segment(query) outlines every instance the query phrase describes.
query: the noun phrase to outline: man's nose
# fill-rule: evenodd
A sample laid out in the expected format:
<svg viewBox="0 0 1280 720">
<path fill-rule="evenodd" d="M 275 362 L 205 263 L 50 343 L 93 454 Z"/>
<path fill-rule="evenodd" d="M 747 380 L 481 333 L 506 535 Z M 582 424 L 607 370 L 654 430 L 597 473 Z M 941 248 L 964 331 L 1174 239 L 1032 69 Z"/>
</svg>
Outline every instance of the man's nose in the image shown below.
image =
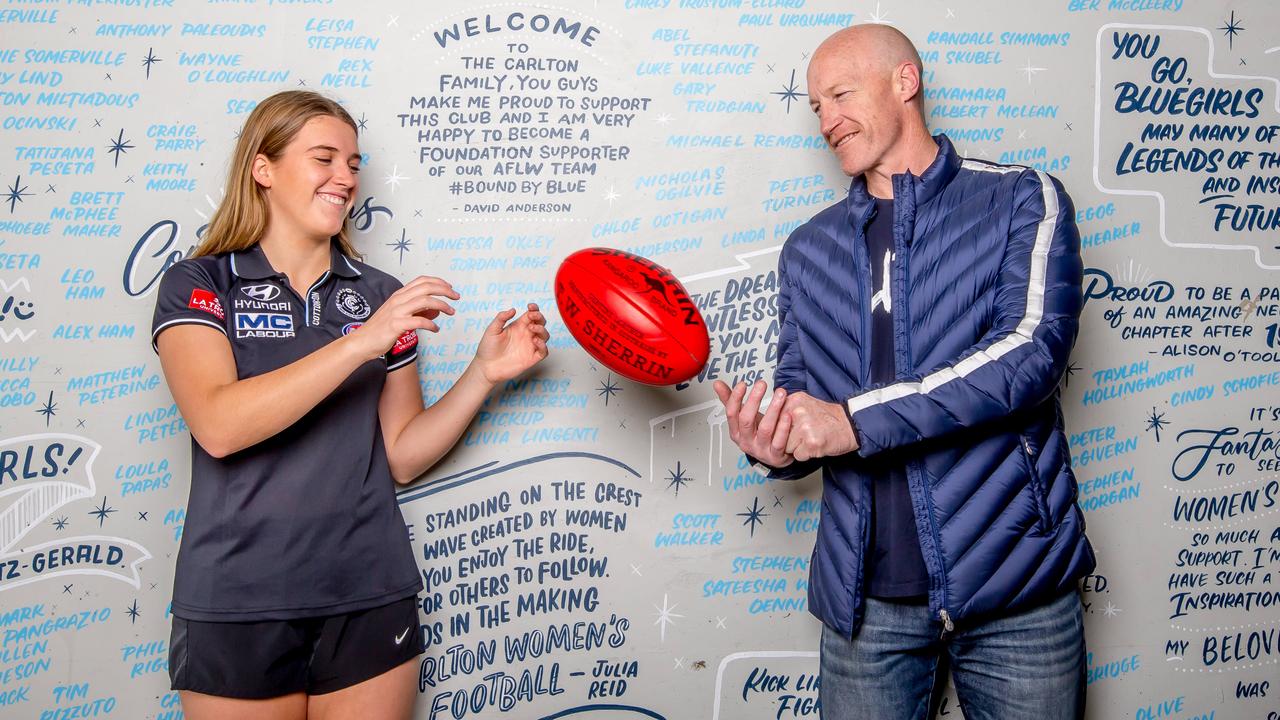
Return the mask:
<svg viewBox="0 0 1280 720">
<path fill-rule="evenodd" d="M 840 120 L 839 114 L 834 110 L 827 107 L 820 107 L 819 112 L 820 131 L 824 136 L 828 136 L 839 124 Z"/>
</svg>

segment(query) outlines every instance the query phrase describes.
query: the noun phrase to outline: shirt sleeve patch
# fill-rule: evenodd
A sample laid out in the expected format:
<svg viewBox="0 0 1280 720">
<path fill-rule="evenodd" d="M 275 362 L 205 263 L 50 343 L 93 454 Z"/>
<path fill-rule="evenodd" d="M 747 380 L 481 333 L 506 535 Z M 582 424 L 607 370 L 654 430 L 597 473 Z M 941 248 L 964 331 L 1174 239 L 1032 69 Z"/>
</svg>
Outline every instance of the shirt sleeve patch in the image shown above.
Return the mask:
<svg viewBox="0 0 1280 720">
<path fill-rule="evenodd" d="M 418 342 L 416 331 L 412 330 L 408 330 L 397 340 L 391 351 L 391 355 L 397 355 L 415 347 Z"/>
<path fill-rule="evenodd" d="M 218 297 L 213 293 L 207 290 L 195 287 L 192 291 L 187 307 L 204 311 L 215 316 L 220 320 L 225 320 L 225 313 Z"/>
</svg>

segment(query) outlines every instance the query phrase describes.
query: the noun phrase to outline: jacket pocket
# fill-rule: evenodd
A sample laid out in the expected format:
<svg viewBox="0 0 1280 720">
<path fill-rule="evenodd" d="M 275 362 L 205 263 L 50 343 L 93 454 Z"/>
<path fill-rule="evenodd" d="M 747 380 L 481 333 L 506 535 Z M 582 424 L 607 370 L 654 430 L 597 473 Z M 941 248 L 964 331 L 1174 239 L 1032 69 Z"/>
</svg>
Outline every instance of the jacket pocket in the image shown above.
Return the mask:
<svg viewBox="0 0 1280 720">
<path fill-rule="evenodd" d="M 1052 526 L 1046 496 L 1047 490 L 1044 486 L 1037 468 L 1036 458 L 1026 432 L 1019 435 L 1020 447 L 1016 450 L 1022 458 L 1028 473 L 1028 484 L 1035 502 L 1038 518 L 1038 529 L 1043 534 L 1047 534 Z"/>
</svg>

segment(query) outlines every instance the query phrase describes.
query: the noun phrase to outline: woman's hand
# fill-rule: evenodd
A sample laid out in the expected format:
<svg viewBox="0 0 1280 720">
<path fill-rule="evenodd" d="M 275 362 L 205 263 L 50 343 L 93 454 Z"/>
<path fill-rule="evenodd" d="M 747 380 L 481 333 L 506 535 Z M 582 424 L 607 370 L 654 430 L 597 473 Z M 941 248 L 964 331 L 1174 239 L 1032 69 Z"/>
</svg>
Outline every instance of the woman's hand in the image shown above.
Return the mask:
<svg viewBox="0 0 1280 720">
<path fill-rule="evenodd" d="M 547 342 L 550 336 L 545 327 L 545 318 L 535 303 L 529 303 L 527 312 L 513 322 L 507 324 L 516 314 L 515 308 L 500 312 L 488 326 L 479 342 L 474 362 L 487 382 L 496 384 L 515 378 L 548 356 Z"/>
<path fill-rule="evenodd" d="M 391 295 L 365 323 L 348 337 L 359 343 L 363 354 L 371 359 L 383 356 L 406 333 L 422 329 L 437 333 L 440 329 L 433 320 L 441 313 L 453 315 L 455 310 L 444 298 L 456 301 L 461 298 L 449 283 L 437 277 L 418 276 Z"/>
</svg>

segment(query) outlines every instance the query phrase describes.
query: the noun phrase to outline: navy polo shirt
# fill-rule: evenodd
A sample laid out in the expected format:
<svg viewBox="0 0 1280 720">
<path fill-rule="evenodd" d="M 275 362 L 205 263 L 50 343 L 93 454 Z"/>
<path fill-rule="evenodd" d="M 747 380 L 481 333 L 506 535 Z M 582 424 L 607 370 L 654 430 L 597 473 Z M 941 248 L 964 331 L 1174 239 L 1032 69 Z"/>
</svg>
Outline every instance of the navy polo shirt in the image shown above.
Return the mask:
<svg viewBox="0 0 1280 720">
<path fill-rule="evenodd" d="M 902 460 L 893 453 L 886 453 L 883 457 L 873 458 L 868 465 L 874 465 L 872 526 L 869 558 L 866 564 L 867 595 L 887 599 L 924 599 L 928 590 L 928 576 L 922 557 L 908 485 Z M 891 284 L 893 275 L 893 200 L 876 198 L 875 212 L 865 234 L 872 275 L 872 317 L 870 381 L 878 386 L 896 382 Z"/>
<path fill-rule="evenodd" d="M 250 621 L 331 615 L 382 605 L 414 594 L 422 587 L 404 521 L 397 504 L 378 419 L 378 404 L 388 371 L 415 363 L 417 335 L 409 331 L 383 357 L 361 365 L 311 411 L 277 435 L 221 459 L 212 457 L 193 438 L 191 490 L 175 574 L 172 608 L 175 616 L 199 621 Z M 284 275 L 272 268 L 258 244 L 247 250 L 183 260 L 170 267 L 162 276 L 153 321 L 152 344 L 166 328 L 181 324 L 200 324 L 219 329 L 229 340 L 240 379 L 257 376 L 296 361 L 360 326 L 401 284 L 395 277 L 344 256 L 333 244 L 330 267 L 301 297 L 290 287 Z"/>
</svg>

